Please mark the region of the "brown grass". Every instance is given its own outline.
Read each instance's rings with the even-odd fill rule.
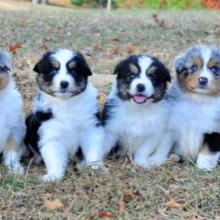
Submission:
[[[0,219],[98,219],[107,213],[113,219],[220,219],[220,198],[219,194],[220,176],[219,168],[210,173],[199,172],[192,166],[179,164],[172,160],[162,167],[148,171],[136,167],[127,159],[108,159],[106,165],[110,171],[110,175],[104,176],[89,170],[82,173],[77,172],[75,161],[70,162],[64,179],[61,183],[45,184],[38,179],[45,171],[43,164],[39,167],[35,166],[27,160],[24,161],[27,172],[26,177],[14,177],[7,174],[3,166],[0,166]],[[33,66],[47,48],[61,47],[76,48],[84,53],[89,62],[94,73],[93,80],[100,91],[107,92],[113,78],[111,74],[117,62],[131,53],[149,53],[159,57],[171,68],[174,57],[183,49],[193,44],[207,43],[219,46],[220,42],[220,27],[219,22],[220,14],[216,12],[199,11],[177,12],[163,11],[159,13],[144,11],[118,11],[108,14],[104,11],[90,10],[79,11],[67,9],[28,5],[24,10],[14,10],[0,9],[0,16],[1,32],[0,47],[6,49],[19,42],[22,47],[17,49],[14,55],[14,74],[25,101],[25,112],[30,111],[31,103],[35,93],[34,74],[32,70]],[[58,199],[63,203],[64,207],[58,210],[48,211],[43,204],[48,199]],[[168,207],[167,205],[170,200],[178,203],[180,208]]]

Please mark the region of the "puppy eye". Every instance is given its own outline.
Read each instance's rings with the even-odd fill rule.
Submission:
[[[137,76],[134,74],[130,74],[129,77],[131,79],[133,79]]]
[[[210,66],[210,71],[215,75],[219,75],[218,72],[218,67],[216,66],[212,66],[211,68]]]
[[[76,65],[76,61],[72,61],[68,63],[68,67],[69,69],[73,69]]]
[[[51,61],[51,64],[50,62],[52,69],[53,67],[56,71],[57,70],[61,67],[60,66],[59,62],[55,61]]]
[[[195,64],[193,64],[191,68],[191,71],[194,72],[198,70],[198,66]]]

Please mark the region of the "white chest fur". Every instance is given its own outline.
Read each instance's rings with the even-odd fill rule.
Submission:
[[[171,111],[171,115],[169,123],[169,127],[174,133],[177,144],[177,148],[178,153],[182,154],[183,156],[188,157],[193,160],[197,160],[196,159],[201,148],[203,143],[203,137],[204,133],[210,133],[216,131],[220,131],[220,98],[196,97],[191,97],[183,96],[178,99],[174,104]]]
[[[119,138],[119,142],[131,153],[135,153],[136,149],[145,143],[147,139],[152,138],[158,139],[158,143],[159,142],[164,131],[167,123],[167,118],[169,110],[168,105],[164,100],[158,103],[151,103],[148,105],[138,106],[131,103],[121,102],[114,116],[113,124],[115,121],[115,130],[118,130]]]
[[[88,128],[93,126],[97,123],[95,113],[97,113],[98,109],[96,97],[97,97],[97,91],[93,86],[89,84],[84,92],[72,98],[64,99],[55,98],[45,94],[46,93],[41,93],[41,96],[35,100],[34,107],[34,111],[42,111],[47,112],[48,110],[52,111],[53,118],[46,123],[42,125],[39,131],[42,135],[43,144],[47,142],[52,139],[61,139],[69,145],[79,146],[80,135]]]
[[[21,96],[17,89],[16,90],[14,82],[11,82],[4,90],[0,92],[0,102],[1,106],[0,111],[0,115],[1,125],[5,126],[5,129],[9,127],[15,127],[15,124],[17,124],[19,119],[23,117],[23,104]]]

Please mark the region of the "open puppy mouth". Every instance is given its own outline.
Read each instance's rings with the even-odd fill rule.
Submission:
[[[136,94],[138,95],[134,95],[132,98],[134,102],[138,104],[142,104],[146,102],[148,98],[149,97],[147,97],[142,94]]]

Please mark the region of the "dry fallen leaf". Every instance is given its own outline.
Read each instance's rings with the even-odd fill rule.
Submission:
[[[128,45],[127,49],[127,53],[130,54],[135,53],[137,49],[138,48],[134,45]]]
[[[120,40],[120,39],[116,37],[111,39],[113,42],[119,42]]]
[[[168,208],[182,209],[184,206],[185,205],[175,202],[172,198],[171,200],[165,203],[165,207]]]
[[[103,49],[101,45],[100,44],[96,44],[94,48],[92,49],[97,50],[102,50]]]
[[[133,197],[131,193],[127,192],[125,192],[124,195],[124,200],[127,204],[128,203],[131,201],[132,201]]]
[[[100,211],[99,213],[99,217],[102,218],[109,218],[113,217],[113,213],[109,211]]]
[[[22,46],[20,42],[17,42],[17,43],[9,45],[9,50],[12,54],[16,54],[17,50],[20,48],[22,48]]]
[[[117,48],[113,48],[112,51],[112,55],[119,55],[120,53],[120,48],[116,47]]]
[[[42,49],[48,50],[49,47],[48,46],[46,43],[44,43],[39,47]]]
[[[52,201],[50,200],[46,200],[44,203],[44,207],[45,207],[49,210],[51,210],[60,209],[64,207],[64,205],[60,200],[56,199]]]
[[[121,212],[125,210],[125,203],[122,201],[120,201],[119,204],[119,211]]]

